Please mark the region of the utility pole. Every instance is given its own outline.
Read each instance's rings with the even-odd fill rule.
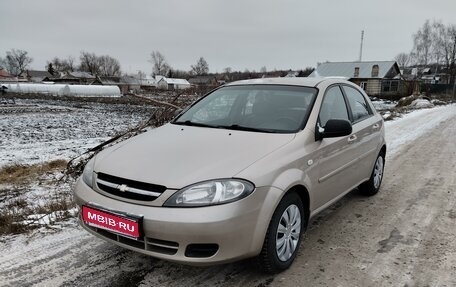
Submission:
[[[359,58],[359,62],[363,61],[362,60],[363,45],[364,37],[364,30],[362,30],[361,33],[361,42],[360,47]]]

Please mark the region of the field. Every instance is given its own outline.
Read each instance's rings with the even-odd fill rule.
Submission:
[[[76,212],[72,201],[71,190],[75,178],[67,177],[63,178],[67,161],[81,154],[117,134],[125,131],[142,123],[148,119],[154,108],[149,105],[112,104],[92,102],[63,101],[55,99],[17,99],[14,104],[0,105],[0,234],[21,232],[45,226],[46,230],[60,228],[64,220],[73,218]]]

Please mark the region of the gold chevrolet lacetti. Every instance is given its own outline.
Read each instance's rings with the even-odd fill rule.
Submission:
[[[378,192],[382,180],[386,149],[383,118],[376,112],[367,96],[358,86],[341,79],[307,78],[272,78],[233,82],[211,92],[180,113],[172,122],[151,130],[104,150],[89,161],[75,188],[75,199],[80,208],[80,223],[87,231],[114,244],[158,258],[193,265],[209,265],[228,262],[256,256],[263,269],[269,272],[278,272],[289,267],[295,258],[303,234],[311,218],[357,187],[364,195],[373,195]]]

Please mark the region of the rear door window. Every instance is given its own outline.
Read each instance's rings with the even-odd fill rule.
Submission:
[[[368,105],[365,98],[360,92],[353,88],[348,86],[343,86],[344,91],[348,100],[349,104],[353,117],[353,123],[356,122],[360,121],[368,117],[373,114]]]

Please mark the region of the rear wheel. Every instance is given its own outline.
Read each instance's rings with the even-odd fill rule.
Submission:
[[[276,273],[286,269],[291,265],[295,258],[305,229],[306,222],[303,204],[300,198],[296,193],[293,192],[286,195],[279,204],[274,213],[268,228],[262,250],[259,256],[260,264],[263,270],[269,273]]]
[[[385,155],[382,151],[378,156],[375,163],[371,176],[369,180],[361,184],[359,187],[360,192],[364,195],[369,196],[375,195],[379,191],[383,177],[385,159]]]

